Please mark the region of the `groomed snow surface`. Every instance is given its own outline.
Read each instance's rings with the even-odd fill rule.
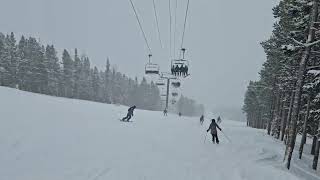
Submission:
[[[39,95],[8,88],[0,87],[0,180],[294,180],[301,179],[285,169],[282,163],[283,151],[280,144],[268,136],[263,131],[247,128],[243,122],[230,121],[224,120],[221,125],[222,129],[232,141],[230,142],[220,133],[220,145],[211,144],[211,136],[208,135],[205,142],[206,129],[209,124],[208,119],[203,126],[199,125],[198,118],[179,117],[170,113],[168,117],[163,117],[162,112],[155,112],[136,110],[132,123],[121,122],[117,119],[126,114],[127,107],[103,104],[85,101]]]

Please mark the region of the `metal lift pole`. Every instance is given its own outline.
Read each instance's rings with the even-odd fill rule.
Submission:
[[[168,110],[169,96],[169,91],[170,87],[169,89],[170,83],[170,78],[167,78],[167,88],[166,101],[166,109]]]

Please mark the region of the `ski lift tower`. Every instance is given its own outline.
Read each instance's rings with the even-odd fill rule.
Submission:
[[[166,79],[167,81],[166,97],[166,104],[165,108],[168,109],[169,101],[170,85],[170,80],[174,80],[178,78],[170,73],[164,72],[161,73],[161,78]]]

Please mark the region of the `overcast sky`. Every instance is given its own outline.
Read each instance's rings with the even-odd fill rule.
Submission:
[[[267,38],[271,33],[274,20],[272,14],[272,8],[279,0],[190,0],[190,9],[184,46],[187,50],[186,56],[190,61],[190,77],[182,82],[182,93],[193,98],[210,108],[221,107],[241,107],[246,87],[249,81],[257,79],[261,65],[265,60],[265,55],[259,43]],[[0,0],[1,7],[0,16],[0,22],[1,32],[5,33],[14,32],[18,36],[22,34],[39,38],[42,43],[54,44],[60,53],[64,47],[71,51],[77,47],[81,53],[87,54],[90,58],[93,65],[103,69],[108,56],[112,64],[116,64],[119,71],[123,72],[132,77],[138,76],[140,80],[144,73],[144,66],[147,61],[148,51],[128,0]],[[169,15],[168,0],[155,0],[159,17],[160,28],[163,44],[163,49],[159,43],[153,11],[152,0],[133,0],[137,8],[153,54],[153,61],[160,64],[163,71],[169,71],[170,58],[169,33]],[[177,17],[176,55],[181,45],[181,34],[185,9],[187,0],[178,0]],[[171,0],[174,13],[175,0]]]

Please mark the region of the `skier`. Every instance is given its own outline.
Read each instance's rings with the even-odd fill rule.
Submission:
[[[175,71],[174,75],[177,76],[179,75],[179,66],[177,64],[174,69],[174,73]]]
[[[203,125],[204,119],[204,115],[201,115],[200,120],[200,124]]]
[[[218,134],[217,131],[217,127],[221,132],[222,130],[219,126],[215,121],[215,119],[212,119],[212,121],[207,131],[208,133],[210,129],[211,131],[212,139],[213,143],[217,142],[215,143],[219,144]]]
[[[183,74],[183,70],[184,68],[182,64],[178,69],[179,69],[179,76],[182,76]]]
[[[186,77],[184,76],[186,76],[187,70],[186,71],[187,66],[182,66],[182,76]]]
[[[128,109],[128,111],[127,116],[123,118],[122,117],[122,121],[125,121],[125,119],[128,123],[129,121],[133,115],[133,111],[135,110],[136,106],[135,105],[131,107]]]
[[[185,69],[185,74],[186,72],[185,76],[186,78],[189,74],[188,73],[188,66],[186,66]]]
[[[171,74],[174,75],[175,71],[174,65],[172,65],[171,68]]]
[[[217,121],[217,122],[219,125],[222,121],[220,116],[218,116]]]
[[[164,109],[164,113],[163,111],[165,117],[166,115],[167,117],[167,109]]]
[[[181,111],[180,113],[179,111],[179,117],[183,116],[182,115]]]

